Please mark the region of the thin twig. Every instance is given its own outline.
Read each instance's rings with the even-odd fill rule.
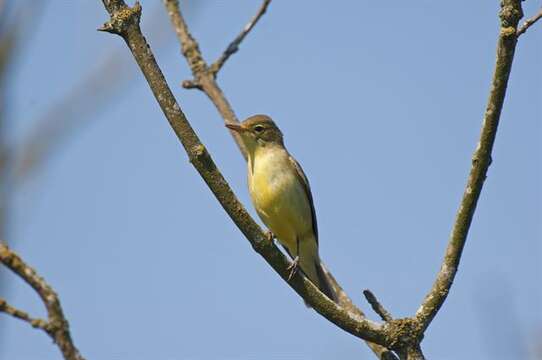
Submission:
[[[269,241],[266,235],[252,218],[236,197],[189,123],[173,95],[159,67],[149,46],[141,32],[139,25],[139,21],[141,14],[141,6],[137,1],[133,7],[128,7],[123,0],[102,0],[111,17],[109,21],[102,26],[100,30],[120,35],[126,42],[148,83],[156,99],[170,124],[186,151],[191,162],[230,217],[241,230],[254,248],[275,270],[283,279],[287,279],[289,273],[288,269],[289,262],[285,255]],[[320,314],[344,330],[360,338],[385,345],[386,339],[382,326],[366,319],[358,319],[326,297],[305,277],[298,273],[288,284]]]
[[[271,1],[272,0],[264,0],[257,13],[249,22],[237,36],[228,46],[219,58],[211,65],[210,70],[211,73],[215,78],[224,64],[229,58],[230,56],[234,54],[239,50],[239,46],[244,39],[257,23],[259,20],[265,13]]]
[[[38,323],[32,324],[45,330],[57,345],[62,353],[65,360],[85,360],[79,352],[72,340],[68,322],[65,317],[58,297],[50,285],[42,278],[37,273],[34,269],[24,262],[22,258],[9,249],[7,245],[0,243],[0,262],[2,263],[32,287],[40,297],[46,308],[48,316],[47,323]],[[13,316],[22,320],[29,321],[33,321],[27,314],[21,311],[17,311]],[[4,309],[14,310],[5,303]]]
[[[521,26],[517,31],[517,37],[518,37],[524,33],[534,24],[539,20],[542,18],[542,7],[537,14],[532,17],[527,19]]]
[[[351,315],[355,316],[360,319],[362,319],[366,317],[363,311],[356,306],[352,301],[348,295],[334,277],[329,271],[322,261],[322,267],[325,274],[329,280],[334,292],[337,296],[338,302],[340,306],[348,311]],[[380,360],[397,360],[397,357],[394,353],[384,346],[369,341],[365,341],[366,344]]]
[[[32,327],[41,329],[49,334],[50,330],[50,326],[46,320],[34,318],[31,317],[25,312],[16,308],[8,303],[5,299],[0,298],[0,312],[3,312],[13,317],[21,320],[30,324]]]
[[[391,315],[378,300],[376,297],[370,290],[366,289],[363,293],[365,297],[370,304],[374,311],[380,316],[382,320],[388,322],[393,320],[392,316]]]
[[[500,16],[501,21],[500,32],[498,40],[496,62],[490,94],[482,125],[479,142],[472,158],[472,165],[466,186],[455,221],[442,265],[432,288],[417,311],[416,318],[419,323],[421,334],[427,328],[445,301],[454,280],[476,207],[487,173],[491,160],[491,153],[493,148],[512,64],[517,41],[517,25],[522,16],[521,0],[502,0]]]

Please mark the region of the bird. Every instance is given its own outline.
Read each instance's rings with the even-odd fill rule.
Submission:
[[[337,302],[337,296],[324,272],[319,254],[317,221],[312,194],[308,180],[300,165],[290,154],[285,147],[282,132],[268,115],[257,114],[249,117],[241,123],[227,123],[226,127],[239,134],[241,140],[247,153],[248,187],[251,199],[257,214],[270,231],[269,235],[270,239],[276,238],[293,260],[289,268],[289,281],[299,268],[318,289],[332,300]]]

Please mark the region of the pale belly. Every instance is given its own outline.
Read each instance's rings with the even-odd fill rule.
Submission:
[[[259,216],[265,224],[283,245],[290,249],[290,253],[295,253],[296,239],[302,237],[312,231],[311,208],[305,191],[289,161],[287,154],[272,154],[265,156],[259,156],[252,170],[249,169],[249,187],[253,203]]]

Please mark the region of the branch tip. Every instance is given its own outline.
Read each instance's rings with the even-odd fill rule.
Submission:
[[[380,316],[383,321],[388,322],[392,321],[393,319],[391,315],[378,300],[376,297],[370,290],[367,289],[362,292],[374,311]]]
[[[139,27],[142,10],[141,4],[137,0],[131,8],[121,0],[103,0],[104,4],[108,10],[110,15],[110,20],[106,22],[96,30],[119,35],[125,37],[127,32],[131,27],[135,26]]]
[[[181,85],[182,85],[183,88],[188,89],[194,89],[203,90],[202,85],[196,80],[184,80]]]
[[[106,32],[119,35],[119,33],[115,31],[115,30],[112,24],[108,21],[109,22],[105,22],[101,27],[97,28],[97,31],[104,32]]]

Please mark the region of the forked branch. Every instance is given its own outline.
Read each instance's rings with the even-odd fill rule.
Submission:
[[[22,311],[7,303],[4,299],[0,299],[0,311],[26,322],[32,326],[41,329],[47,333],[57,345],[62,353],[65,360],[85,360],[74,344],[71,336],[68,322],[65,317],[58,296],[49,284],[42,278],[38,275],[34,269],[23,261],[16,253],[9,249],[7,245],[0,243],[0,262],[31,286],[39,296],[46,308],[48,316],[48,320],[37,319],[30,317],[26,312]]]
[[[32,318],[29,314],[11,305],[4,299],[0,298],[0,311],[20,320],[26,322],[32,326],[32,327],[40,329],[44,331],[49,335],[50,328],[48,322],[45,320],[36,318]]]

